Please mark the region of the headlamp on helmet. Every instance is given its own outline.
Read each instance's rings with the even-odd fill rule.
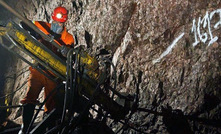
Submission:
[[[62,14],[60,13],[59,12],[56,16],[56,18],[61,19],[62,18]]]
[[[62,22],[63,23],[67,21],[68,17],[68,12],[66,8],[62,7],[59,7],[55,8],[52,14],[52,19],[55,21]]]

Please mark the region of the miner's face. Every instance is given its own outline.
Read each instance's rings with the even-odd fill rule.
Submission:
[[[59,34],[61,34],[62,30],[63,32],[64,27],[64,23],[59,22],[57,21],[53,21],[51,24],[51,29],[54,33]]]

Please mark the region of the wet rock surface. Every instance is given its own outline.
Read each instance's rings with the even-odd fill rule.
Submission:
[[[78,45],[83,45],[88,52],[93,56],[98,55],[101,50],[105,49],[112,61],[116,65],[117,79],[117,90],[121,92],[126,92],[132,94],[136,93],[139,76],[141,79],[139,86],[139,107],[149,109],[160,113],[164,113],[163,116],[144,112],[138,112],[134,114],[130,120],[133,126],[147,133],[221,133],[220,125],[221,115],[221,67],[221,42],[220,38],[221,32],[221,1],[204,0],[194,1],[190,0],[184,1],[172,0],[168,1],[160,0],[155,1],[137,0],[128,1],[124,0],[103,1],[87,0],[66,0],[62,2],[57,0],[28,1],[22,0],[18,0],[19,4],[16,5],[22,14],[31,20],[36,20],[51,21],[50,15],[55,7],[61,4],[69,10],[69,19],[67,23],[67,29],[78,39]],[[140,133],[128,128],[127,133]]]

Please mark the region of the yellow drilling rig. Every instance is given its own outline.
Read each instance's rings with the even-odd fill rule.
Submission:
[[[49,49],[40,42],[34,37],[30,35],[29,31],[25,30],[18,24],[10,20],[5,26],[0,26],[0,36],[4,39],[8,40],[11,44],[5,43],[2,38],[0,44],[9,51],[14,54],[20,58],[25,62],[42,73],[47,77],[54,81],[62,80],[64,84],[55,90],[59,90],[61,87],[65,87],[64,104],[62,108],[62,112],[59,125],[55,126],[51,131],[55,132],[66,133],[72,130],[73,131],[79,124],[81,118],[87,114],[92,105],[96,104],[107,112],[103,116],[107,117],[110,113],[111,118],[115,120],[120,120],[125,118],[125,116],[130,110],[114,101],[113,96],[116,95],[121,97],[124,99],[129,100],[128,98],[122,95],[115,91],[116,83],[114,89],[110,86],[103,86],[106,79],[106,75],[105,71],[99,70],[99,65],[97,60],[93,57],[92,57],[80,48],[73,48],[69,50],[68,54],[66,59],[61,58],[55,54]],[[27,25],[34,31],[40,35],[43,39],[49,42],[58,49],[62,49],[54,40],[52,36],[46,35],[36,27],[33,23],[22,16],[4,2],[0,0],[0,4],[12,13],[23,22]],[[36,114],[29,126],[29,133],[43,133],[44,128],[46,128],[49,121],[54,119],[53,114],[54,110],[48,115],[51,115],[46,118],[38,125],[33,129],[31,129],[35,119],[39,111]],[[73,115],[75,111],[71,104],[73,103],[78,96],[84,97],[88,100],[87,104],[84,109],[77,117]],[[50,76],[41,68],[42,66],[54,74],[53,76]],[[106,91],[112,90],[112,97],[103,92]],[[33,63],[29,58],[20,52],[22,52],[29,56],[33,60],[37,62]]]

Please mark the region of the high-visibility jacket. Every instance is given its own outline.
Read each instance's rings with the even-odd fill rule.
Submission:
[[[59,38],[55,38],[55,42],[59,44],[60,46],[65,45],[70,46],[68,45],[72,45],[76,42],[75,41],[72,35],[68,33],[65,27],[64,28],[64,29],[61,34],[61,37]],[[52,34],[51,29],[50,31],[51,24],[49,23],[44,22],[40,21],[34,21],[34,24],[43,32],[47,35]]]
[[[30,68],[30,75],[28,81],[28,90],[25,97],[20,101],[23,104],[31,103],[34,104],[38,103],[37,99],[43,87],[45,88],[45,92],[44,93],[45,97],[49,95],[52,90],[56,87],[57,83],[56,83],[52,81],[48,78],[39,72],[35,69],[31,67]],[[67,32],[66,28],[64,28],[64,29],[60,36],[57,36],[54,38],[56,43],[57,43],[61,46],[63,45],[70,46],[74,44],[75,42],[73,36]],[[52,33],[51,32],[50,28],[51,24],[44,22],[39,21],[35,21],[34,24],[43,32],[48,35]],[[51,96],[45,104],[45,112],[49,112],[55,108],[55,96]],[[54,53],[59,54],[56,48],[51,44],[43,39],[39,38],[41,39],[39,41],[53,51]]]

